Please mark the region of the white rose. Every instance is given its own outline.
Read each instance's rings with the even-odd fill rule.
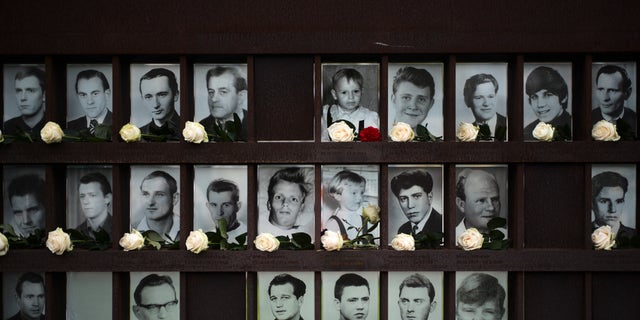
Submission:
[[[186,246],[187,250],[197,254],[203,251],[208,249],[208,238],[206,234],[201,229],[197,229],[199,230],[191,231],[186,241]]]
[[[187,121],[183,130],[184,141],[195,143],[198,144],[204,142],[208,142],[208,136],[206,132],[204,127],[200,123],[196,122]]]
[[[48,144],[61,142],[64,134],[62,129],[57,123],[49,121],[45,125],[40,132],[41,138],[44,142]]]
[[[4,234],[0,233],[0,256],[2,256],[6,255],[9,249],[9,244],[8,240]]]
[[[140,232],[135,229],[132,229],[131,233],[125,233],[119,241],[119,246],[123,247],[124,251],[138,250],[144,247],[144,238]]]
[[[555,128],[548,124],[543,122],[539,122],[534,129],[532,133],[534,138],[541,141],[552,141],[554,136]]]
[[[389,135],[392,141],[399,142],[409,142],[413,140],[415,136],[415,134],[413,130],[409,124],[402,122],[398,122],[390,129]]]
[[[328,251],[338,251],[342,248],[344,241],[342,237],[339,233],[333,231],[327,230],[326,229],[321,237],[321,242],[323,246],[324,249]]]
[[[280,242],[279,241],[275,236],[269,233],[262,233],[258,235],[254,241],[254,243],[257,249],[263,251],[274,252],[272,251],[278,250]]]
[[[460,122],[456,134],[457,139],[460,141],[466,142],[475,141],[477,137],[480,128],[470,123]]]
[[[355,139],[354,130],[350,127],[343,121],[339,121],[334,123],[328,127],[328,131],[331,141],[340,142],[350,142]]]
[[[128,142],[135,142],[140,140],[141,138],[141,132],[139,128],[134,125],[130,123],[126,123],[120,130],[119,133],[123,141]]]
[[[4,142],[5,139],[3,135],[2,136],[2,132],[0,129],[0,143]]]
[[[617,129],[615,125],[605,120],[601,120],[594,124],[591,133],[592,137],[596,140],[601,141],[616,141],[620,140],[620,136],[618,134],[616,129]]]
[[[606,225],[600,227],[593,231],[591,238],[593,243],[596,250],[610,250],[615,244],[615,235],[612,231],[610,225]]]
[[[391,242],[391,244],[392,248],[398,251],[414,251],[415,249],[415,242],[413,236],[408,234],[400,233],[401,234],[397,234]]]
[[[370,205],[364,208],[363,207],[363,212],[362,214],[367,220],[373,224],[377,223],[380,219],[379,212],[380,212],[380,208],[378,206],[374,205]]]
[[[466,230],[458,237],[457,242],[458,246],[467,251],[472,250],[479,249],[483,246],[484,239],[481,233],[475,228],[470,228]]]
[[[57,255],[62,255],[66,251],[73,251],[73,246],[69,234],[65,233],[62,229],[58,227],[57,229],[48,233],[48,237],[46,241],[46,247],[53,253]]]

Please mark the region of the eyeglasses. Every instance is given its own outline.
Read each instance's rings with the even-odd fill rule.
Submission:
[[[144,304],[137,305],[147,310],[151,313],[153,314],[157,314],[159,313],[161,308],[164,307],[167,312],[171,312],[176,310],[178,304],[178,300],[174,300],[168,302],[164,304],[148,304],[144,305]]]

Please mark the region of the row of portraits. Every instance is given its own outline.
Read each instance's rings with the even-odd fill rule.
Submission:
[[[472,226],[482,232],[488,232],[488,222],[495,217],[509,218],[508,165],[456,165],[455,194],[449,198],[455,199],[456,212],[445,212],[443,165],[388,165],[388,181],[380,182],[378,165],[322,165],[320,182],[316,183],[314,165],[257,165],[257,190],[249,190],[247,165],[195,165],[194,170],[193,191],[193,218],[194,230],[219,231],[218,225],[221,220],[225,222],[230,241],[238,243],[237,237],[246,233],[248,219],[256,219],[258,233],[267,232],[277,236],[288,236],[302,232],[310,235],[313,241],[316,228],[336,231],[346,239],[354,239],[363,222],[361,218],[364,207],[380,205],[380,187],[387,188],[387,208],[382,213],[382,223],[387,223],[389,240],[401,233],[416,235],[444,232],[444,214],[456,214],[455,238]],[[131,165],[129,187],[130,227],[140,231],[153,230],[171,241],[177,240],[180,223],[180,169],[178,165],[155,166]],[[66,225],[90,236],[101,229],[113,238],[112,229],[113,197],[122,195],[112,188],[112,167],[96,165],[68,165],[66,176]],[[605,224],[610,225],[616,234],[631,237],[636,233],[636,164],[592,164],[592,220],[594,228]],[[45,197],[44,166],[3,166],[4,205],[4,222],[12,225],[17,233],[25,236],[45,227]],[[251,215],[246,209],[250,197],[256,198],[257,216]],[[315,225],[315,201],[321,201],[321,226]],[[380,236],[380,228],[376,227],[372,233],[376,238]],[[316,199],[318,185],[321,189],[320,199]],[[502,232],[508,236],[506,227]]]
[[[316,296],[314,272],[258,272],[258,319],[288,320],[293,319],[315,319],[315,301],[320,300],[322,319],[380,319],[380,291],[379,272],[324,272],[320,273],[322,280],[321,297]],[[433,271],[429,272],[388,272],[388,319],[414,320],[443,319],[444,299],[443,272]],[[508,273],[497,271],[477,272],[459,271],[455,273],[456,290],[455,307],[457,320],[480,319],[496,320],[507,319],[508,307]],[[130,319],[180,319],[180,314],[180,278],[180,272],[130,272]],[[111,272],[67,272],[67,319],[112,319],[112,285]],[[45,282],[42,274],[29,272],[19,273],[3,273],[3,319],[41,319],[45,312]]]
[[[532,132],[537,123],[544,122],[571,130],[573,112],[592,112],[593,123],[603,119],[615,123],[620,120],[627,125],[635,138],[637,125],[636,95],[633,89],[636,79],[636,62],[598,62],[592,64],[592,107],[588,110],[572,110],[573,92],[572,64],[568,62],[544,63],[524,63],[523,130],[524,140],[534,140]],[[329,141],[327,127],[338,120],[347,120],[360,129],[371,126],[379,128],[380,117],[379,63],[322,63],[322,141]],[[415,131],[418,125],[425,126],[434,136],[443,136],[444,67],[442,63],[390,63],[388,67],[388,129],[398,122],[408,123]],[[456,123],[463,122],[489,126],[492,135],[507,131],[509,80],[507,63],[457,63],[455,70],[455,87]],[[179,139],[180,68],[179,64],[131,64],[130,69],[130,80],[131,123],[141,128],[144,134],[170,133],[175,139]],[[234,114],[246,125],[248,84],[246,64],[219,65],[211,64],[194,64],[193,75],[194,121],[198,121],[208,130],[214,125],[234,120]],[[67,69],[66,94],[67,100],[67,129],[93,133],[97,125],[111,126],[113,70],[110,64],[68,64]],[[4,131],[11,134],[19,130],[32,133],[38,131],[44,123],[45,94],[44,71],[43,65],[4,65]],[[246,140],[246,129],[239,138]]]

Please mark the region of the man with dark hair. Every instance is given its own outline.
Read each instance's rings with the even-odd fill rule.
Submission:
[[[637,114],[631,109],[624,106],[631,95],[632,91],[632,82],[624,68],[616,65],[605,65],[599,69],[595,80],[596,86],[596,90],[595,94],[597,99],[598,107],[592,111],[592,120],[593,124],[601,120],[606,120],[616,125],[620,119],[629,127],[631,138],[636,137],[637,127]]]
[[[44,280],[42,276],[36,273],[30,272],[26,272],[19,277],[15,288],[15,295],[17,304],[20,310],[13,316],[6,320],[44,320],[45,318],[44,314],[43,314],[45,306],[45,291]]]
[[[276,320],[304,320],[299,312],[304,301],[304,296],[306,292],[306,286],[303,281],[289,274],[284,273],[275,276],[269,284],[268,289],[268,293],[272,312]]]
[[[398,233],[410,234],[414,236],[420,233],[426,234],[428,232],[436,233],[442,231],[442,215],[432,207],[433,191],[433,178],[429,173],[423,170],[411,170],[403,172],[391,179],[391,189],[397,200],[404,214],[409,221],[400,226]]]
[[[145,217],[140,222],[136,228],[139,231],[152,230],[156,232],[168,241],[177,241],[180,226],[178,214],[173,212],[173,207],[179,202],[179,194],[176,181],[168,172],[157,170],[147,175],[141,182],[140,191],[145,203],[144,210]]]
[[[206,192],[207,196],[207,206],[217,230],[218,228],[218,221],[223,218],[226,222],[227,228],[228,241],[237,243],[236,237],[247,232],[247,226],[238,219],[237,214],[242,204],[239,200],[239,191],[238,187],[234,182],[224,179],[218,179],[211,182],[207,188]]]
[[[45,124],[45,73],[40,67],[25,67],[15,75],[15,93],[17,101],[17,108],[21,115],[10,119],[4,122],[4,133],[14,135],[23,132],[29,135],[33,140],[40,140],[40,132]]]
[[[17,234],[23,237],[26,237],[32,234],[38,229],[44,229],[46,212],[45,203],[45,183],[41,176],[34,174],[26,174],[18,176],[9,182],[8,189],[8,200],[14,214],[12,226]]]
[[[617,172],[606,171],[595,175],[592,179],[592,210],[596,219],[591,223],[594,229],[608,224],[617,238],[621,236],[623,237],[630,238],[636,235],[636,229],[625,226],[621,223],[620,218],[625,212],[625,198],[628,188],[628,180]]]
[[[391,99],[395,109],[395,114],[394,123],[401,122],[409,124],[415,132],[418,125],[427,125],[426,119],[428,114],[434,103],[435,83],[432,75],[425,69],[419,69],[411,66],[407,66],[399,69],[394,77],[392,88],[392,94]]]
[[[131,307],[137,319],[142,320],[169,319],[179,320],[179,302],[175,288],[172,279],[167,275],[149,274],[140,281],[134,292],[135,305]]]
[[[435,310],[436,304],[434,300],[435,294],[434,286],[428,278],[421,274],[416,273],[409,276],[402,281],[399,287],[399,294],[398,305],[400,309],[400,315],[402,320],[428,320],[430,314]]]
[[[480,232],[488,232],[487,223],[492,219],[500,216],[501,204],[499,186],[496,177],[491,173],[484,170],[472,169],[464,169],[458,175],[458,180],[456,184],[456,196],[455,200],[457,209],[465,216],[456,227],[456,240],[466,229],[475,228]],[[506,236],[507,230],[499,227],[499,230]]]
[[[349,320],[364,319],[368,318],[370,297],[370,290],[368,281],[360,275],[353,273],[346,273],[339,277],[334,288],[334,301],[336,309],[340,312],[340,320]]]
[[[102,173],[96,172],[92,172],[81,177],[79,182],[78,191],[79,198],[82,211],[86,219],[79,225],[75,228],[80,232],[90,237],[94,237],[93,233],[98,231],[103,230],[112,238],[112,217],[110,213],[110,208],[112,201],[112,190],[109,181]]]
[[[180,117],[175,109],[175,104],[179,99],[179,92],[177,80],[175,74],[170,70],[163,68],[154,68],[141,77],[139,85],[141,96],[145,106],[149,111],[152,118],[150,122],[140,128],[142,134],[163,135],[168,135],[168,139],[179,140],[180,134]]]
[[[86,131],[95,136],[95,130],[98,125],[102,125],[109,128],[105,130],[110,136],[112,121],[112,114],[108,107],[110,100],[111,92],[108,80],[102,72],[90,69],[81,71],[77,75],[75,85],[76,94],[81,105],[86,115],[70,121],[66,124],[68,129],[81,132]]]
[[[571,116],[568,111],[569,91],[567,84],[558,71],[546,66],[540,66],[533,70],[527,78],[525,85],[525,91],[528,97],[528,100],[533,112],[538,119],[526,126],[523,131],[524,140],[534,140],[533,131],[537,124],[541,122],[549,124],[555,128],[562,127],[571,128]]]
[[[505,303],[506,293],[503,287],[499,284],[498,279],[491,275],[484,273],[473,273],[463,280],[456,292],[456,319],[461,320],[473,320],[477,319],[496,320],[501,320],[505,312],[504,301]]]
[[[217,125],[224,129],[225,122],[234,120],[234,113],[241,119],[242,130],[236,140],[246,140],[247,132],[247,110],[243,109],[247,99],[247,81],[237,67],[229,66],[217,66],[207,71],[206,75],[206,79],[208,94],[208,103],[210,115],[199,121],[210,132],[215,125]]]
[[[499,88],[499,84],[493,75],[481,73],[482,74],[475,74],[465,81],[463,92],[465,104],[472,112],[475,118],[474,125],[479,126],[484,124],[488,125],[492,135],[496,134],[496,129],[501,127],[506,128],[507,124],[506,117],[496,112],[497,94]]]

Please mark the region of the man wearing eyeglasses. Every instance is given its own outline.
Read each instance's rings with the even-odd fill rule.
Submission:
[[[137,319],[142,320],[167,319],[179,319],[179,303],[174,285],[172,279],[168,275],[149,274],[140,281],[134,292],[135,305],[131,307]]]

